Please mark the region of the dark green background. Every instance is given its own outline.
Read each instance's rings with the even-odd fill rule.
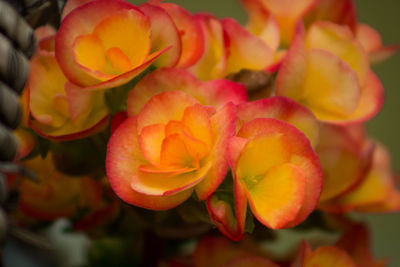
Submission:
[[[400,173],[400,65],[400,54],[396,54],[395,56],[377,66],[373,66],[385,87],[385,103],[380,113],[368,123],[368,127],[370,134],[387,146],[392,154],[392,162],[397,173]],[[389,44],[400,44],[400,0],[357,0],[358,16],[360,22],[367,23],[375,28],[381,33],[384,43]],[[400,266],[400,214],[367,215],[365,217],[371,224],[373,236],[373,248],[377,257],[392,259],[390,267],[395,267]],[[243,24],[246,20],[246,16],[238,0],[177,0],[169,2],[178,3],[193,12],[210,12],[220,17],[233,17]],[[134,3],[142,2],[133,0]]]

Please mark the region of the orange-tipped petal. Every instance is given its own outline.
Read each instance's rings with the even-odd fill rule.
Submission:
[[[144,127],[155,124],[167,124],[171,120],[176,120],[178,121],[182,119],[184,112],[186,108],[195,104],[199,102],[188,94],[181,91],[167,91],[154,96],[145,104],[138,116],[138,125],[137,129],[139,134]]]
[[[278,165],[269,169],[263,177],[255,177],[246,181],[247,187],[247,194],[252,211],[259,221],[265,225],[273,229],[278,229],[283,227],[288,223],[294,220],[300,209],[304,201],[305,191],[305,176],[303,172],[300,168],[293,164],[285,163],[287,164]]]
[[[137,43],[145,46],[145,38],[150,39],[150,24],[147,18],[131,4],[121,1],[110,1],[102,0],[91,2],[74,9],[63,21],[58,31],[56,38],[56,57],[63,71],[70,81],[81,86],[88,86],[99,83],[100,80],[77,65],[74,56],[73,45],[78,37],[90,34],[92,34],[96,27],[99,26],[97,30],[102,35],[97,37],[106,42],[104,45],[106,49],[114,47],[126,48],[125,55],[126,53],[131,60],[135,54],[134,50],[135,46],[128,47],[130,43],[119,43],[129,41],[128,39],[137,37],[132,31],[137,30],[141,33],[142,29],[148,31],[147,36],[137,36],[144,41]],[[122,29],[113,32],[111,28],[107,28],[107,26],[123,25],[125,23],[131,25],[129,34],[125,33],[127,29]],[[137,56],[143,59],[148,53],[149,47],[142,49],[146,55],[139,54]],[[125,17],[118,18],[117,13],[125,11]],[[143,28],[138,25],[134,25],[135,22],[140,24]],[[147,45],[150,46],[149,40]]]
[[[201,169],[181,174],[175,174],[151,173],[139,171],[133,175],[130,185],[133,190],[139,193],[151,196],[170,196],[178,194],[179,196],[183,191],[188,191],[192,192],[191,188],[200,182],[204,177],[210,169],[210,164],[204,165]]]
[[[266,68],[273,63],[273,51],[262,39],[250,33],[237,22],[234,19],[226,18],[221,21],[222,25],[228,36],[230,41],[230,53],[227,64],[227,74],[238,72],[243,69],[257,70],[261,70]]]
[[[165,138],[165,125],[161,124],[152,124],[143,128],[140,132],[138,140],[139,146],[142,153],[144,157],[147,161],[153,165],[158,166],[160,165],[160,155],[164,138]]]
[[[148,16],[151,22],[152,40],[152,52],[164,49],[170,47],[170,49],[161,55],[154,63],[155,66],[160,67],[172,67],[176,65],[180,59],[181,55],[182,46],[181,45],[180,34],[172,19],[168,14],[168,13],[161,8],[153,5],[147,4],[142,4],[139,8],[144,14]]]
[[[211,169],[201,182],[196,187],[196,193],[200,200],[206,200],[217,188],[221,184],[227,173],[228,169],[228,161],[227,148],[229,140],[235,134],[236,110],[234,104],[228,103],[222,108],[210,119],[212,128],[214,133],[214,145],[206,160],[213,162]]]
[[[303,106],[297,103],[297,102],[285,97],[273,97],[262,100],[259,100],[242,104],[238,106],[238,128],[255,118],[274,118],[285,121],[295,126],[305,134],[309,139],[313,147],[315,147],[319,140],[319,124],[312,112]]]
[[[369,63],[367,54],[360,43],[356,39],[354,35],[348,27],[339,25],[326,21],[324,22],[317,22],[312,25],[308,31],[305,40],[307,49],[320,49],[328,51],[332,53],[348,64],[357,74],[361,85],[364,81],[369,71]]]
[[[383,105],[384,99],[384,89],[382,84],[376,74],[371,71],[370,70],[361,89],[361,96],[360,101],[355,111],[351,115],[345,124],[351,124],[364,122],[372,118],[379,112]]]
[[[127,102],[127,110],[128,116],[134,116],[138,114],[146,103],[154,96],[163,92],[180,90],[189,94],[198,99],[202,94],[200,93],[202,84],[198,79],[189,72],[183,69],[167,68],[163,68],[155,71],[143,78],[129,94]]]
[[[153,196],[142,194],[132,189],[131,185],[132,179],[137,173],[140,166],[146,163],[139,148],[137,130],[137,126],[136,117],[131,117],[124,121],[113,134],[109,141],[106,163],[107,176],[113,189],[119,197],[128,203],[148,209],[159,210],[164,210],[169,209],[178,205],[187,199],[191,194],[193,190],[185,190],[171,196]]]
[[[279,24],[281,35],[281,44],[289,45],[294,35],[296,24],[318,1],[314,0],[301,0],[297,1],[283,0],[260,0],[263,4],[271,13],[275,15]]]
[[[316,49],[312,49],[306,52],[303,41],[303,30],[299,27],[291,48],[282,65],[278,74],[276,82],[276,94],[289,97],[304,105],[310,109],[319,120],[334,122],[342,122],[348,120],[348,118],[355,110],[360,100],[361,91],[359,81],[356,72],[349,67],[346,63],[331,53],[326,51]]]
[[[35,140],[32,134],[20,128],[19,128],[14,131],[14,134],[18,141],[18,147],[17,154],[15,160],[20,160],[29,155],[29,154],[33,149],[35,145]]]
[[[267,162],[271,167],[278,164],[291,163],[302,169],[304,173],[306,185],[304,203],[301,208],[295,219],[288,223],[285,227],[294,226],[302,221],[314,210],[319,198],[322,187],[322,173],[318,157],[312,149],[309,141],[301,131],[285,122],[270,118],[263,118],[261,119],[256,119],[244,125],[239,131],[238,136],[244,138],[252,139],[258,136],[266,136],[264,140],[266,146],[269,140],[272,146],[276,150],[272,151],[267,145],[262,152],[259,146],[255,146],[255,150],[259,150],[262,156],[254,154],[249,152],[249,156],[247,161],[253,168],[246,168],[242,171],[238,172],[241,162],[241,158],[246,150],[249,146],[249,143],[241,154],[238,161],[235,172],[238,180],[242,180],[241,173],[245,173],[256,176],[263,174],[256,172],[266,170],[266,163],[261,160],[267,156],[269,156],[265,159],[271,158],[271,162]],[[271,151],[272,154],[266,154],[267,151]],[[261,165],[255,165],[258,161]],[[279,154],[279,158],[275,157]],[[249,160],[253,157],[253,161]]]
[[[372,155],[370,149],[364,151],[363,142],[358,142],[357,138],[353,136],[349,128],[329,125],[323,125],[321,128],[321,137],[320,142],[317,147],[317,152],[320,159],[324,174],[324,185],[320,200],[322,202],[333,198],[345,193],[353,187],[363,179],[370,165],[371,157]]]
[[[343,25],[347,25],[354,33],[357,25],[357,18],[355,2],[352,0],[319,0],[315,6],[310,10],[304,18],[306,25],[310,25],[314,22],[319,21],[329,21],[338,24]]]
[[[242,239],[243,235],[242,229],[240,229],[237,221],[234,214],[234,209],[229,202],[223,199],[219,198],[217,194],[213,194],[207,201],[207,207],[210,217],[213,222],[222,233],[229,238],[234,241],[238,241]]]
[[[70,12],[79,7],[87,3],[94,1],[95,0],[68,0],[65,5],[63,9],[63,11],[61,15],[61,20],[63,20]]]
[[[264,41],[274,52],[278,49],[280,41],[280,31],[278,23],[274,15],[269,12],[262,4],[259,0],[241,0],[246,9],[249,14],[249,20],[246,27],[250,32],[264,40]]]
[[[344,251],[336,247],[330,246],[318,247],[315,251],[310,253],[306,259],[304,267],[322,266],[331,267],[357,267],[357,265],[351,257]]]
[[[129,94],[127,102],[127,111],[129,116],[137,115],[145,104],[149,101],[152,96],[163,92],[179,90],[188,94],[195,98],[203,105],[210,105],[218,109],[222,107],[229,102],[237,104],[247,101],[247,96],[245,87],[243,85],[226,80],[215,80],[205,83],[201,82],[191,73],[184,69],[167,68],[163,68],[157,70],[143,78]]]
[[[373,28],[366,24],[358,24],[356,31],[356,37],[368,54],[371,64],[376,64],[381,62],[392,56],[396,53],[398,49],[398,45],[392,45],[384,46],[382,42],[380,34]]]
[[[201,58],[192,66],[189,69],[193,74],[201,80],[206,81],[221,78],[226,76],[227,63],[229,52],[228,47],[229,41],[227,38],[221,23],[218,19],[210,15],[202,14],[195,17],[201,26],[204,38],[205,45],[204,48],[204,52]]]
[[[202,56],[204,52],[204,38],[202,30],[199,22],[195,19],[193,15],[179,5],[172,3],[161,3],[160,6],[168,12],[175,24],[178,29],[180,36],[182,44],[182,51],[180,59],[177,67],[184,68],[190,67],[198,61]]]

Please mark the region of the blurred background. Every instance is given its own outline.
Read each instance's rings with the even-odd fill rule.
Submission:
[[[383,83],[385,88],[385,101],[384,106],[379,114],[367,124],[370,135],[387,146],[392,155],[392,163],[396,173],[400,173],[400,53],[397,53],[395,56],[373,68]],[[396,0],[356,0],[358,17],[359,22],[366,23],[378,30],[382,37],[384,44],[400,44],[400,1]],[[376,215],[361,216],[368,221],[371,227],[373,248],[375,255],[379,258],[386,258],[391,260],[390,267],[400,266],[400,214],[382,214]],[[221,18],[226,17],[232,17],[238,20],[243,25],[246,21],[246,15],[238,0],[222,0],[224,1],[208,0],[197,1],[191,0],[171,0],[168,2],[173,2],[181,5],[193,12],[210,12]],[[144,1],[131,1],[135,3]]]

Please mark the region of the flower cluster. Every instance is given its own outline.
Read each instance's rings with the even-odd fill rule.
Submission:
[[[396,189],[388,153],[384,147],[367,136],[363,124],[378,113],[383,103],[383,86],[371,69],[371,64],[384,60],[396,51],[397,46],[384,46],[377,32],[367,25],[357,23],[353,1],[347,0],[242,0],[250,19],[245,27],[230,18],[221,19],[209,14],[193,14],[176,4],[153,0],[137,6],[122,0],[69,0],[62,15],[61,25],[58,30],[45,26],[37,30],[38,49],[31,61],[31,73],[23,100],[26,119],[20,134],[21,144],[19,158],[28,157],[23,163],[44,179],[39,185],[21,184],[21,212],[47,220],[63,216],[74,217],[79,209],[89,210],[86,221],[112,217],[119,210],[113,199],[105,202],[108,185],[125,203],[151,210],[168,210],[179,206],[189,199],[199,202],[206,208],[210,221],[226,236],[238,242],[251,227],[253,215],[263,225],[272,229],[292,228],[303,222],[315,210],[331,213],[360,212],[390,212],[400,210],[400,194]],[[106,153],[101,163],[81,177],[69,178],[63,172],[59,157],[55,156],[59,145],[85,140]],[[313,251],[304,243],[294,266],[312,266],[334,258],[343,262],[340,266],[354,266],[363,257],[357,254],[354,259],[337,247],[322,247]],[[275,265],[270,260],[245,254],[232,265],[225,260],[226,266]],[[208,239],[200,244],[194,262],[205,259],[203,250],[211,249],[213,241]],[[52,140],[50,153],[43,153],[43,140]],[[94,179],[94,173],[107,176],[109,184]],[[338,244],[348,246],[348,239]],[[66,161],[71,161],[78,156],[74,154]]]

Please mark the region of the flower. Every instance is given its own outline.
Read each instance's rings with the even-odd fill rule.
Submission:
[[[318,158],[306,136],[294,126],[277,119],[260,117],[244,124],[238,132],[236,137],[231,139],[229,147],[230,164],[233,170],[234,182],[235,206],[239,227],[243,228],[246,211],[247,199],[252,212],[259,221],[268,227],[275,229],[291,227],[303,221],[316,206],[322,186],[322,175]]]
[[[195,189],[198,199],[207,199],[223,180],[228,170],[228,165],[226,157],[226,149],[228,140],[235,132],[235,106],[231,101],[239,103],[245,101],[245,89],[241,85],[228,81],[222,80],[202,83],[185,70],[173,69],[160,69],[145,77],[131,92],[128,101],[128,112],[129,118],[119,125],[109,141],[106,163],[107,175],[110,181],[111,186],[120,198],[131,204],[150,209],[161,210],[172,208],[178,205],[189,197]]]
[[[330,181],[324,189],[330,192],[337,189],[341,186],[342,190],[333,195],[329,199],[321,198],[320,209],[337,213],[345,212],[353,210],[360,212],[394,212],[400,210],[400,192],[396,189],[395,176],[391,168],[389,154],[385,147],[368,139],[364,136],[358,137],[359,143],[373,149],[369,149],[370,153],[361,158],[361,164],[359,158],[352,159],[358,164],[361,165],[354,169],[357,165],[352,168],[349,165],[348,161],[340,163],[337,167],[342,169],[346,168],[346,172],[354,176],[337,174],[329,179]],[[338,183],[338,179],[348,178],[351,183],[344,181]],[[347,187],[339,185],[344,183]],[[332,164],[332,162],[328,162],[324,164]],[[332,183],[339,184],[334,186]],[[323,192],[322,196],[327,195]],[[339,142],[344,141],[339,139]]]
[[[273,228],[291,227],[304,220],[315,207],[321,190],[322,180],[319,168],[319,162],[310,146],[315,147],[319,138],[319,123],[310,111],[289,98],[281,97],[273,97],[267,99],[238,104],[237,113],[238,118],[237,122],[238,136],[231,139],[229,150],[234,178],[234,197],[218,192],[208,199],[207,206],[211,219],[222,233],[231,239],[237,241],[241,239],[245,228],[247,199],[253,199],[256,194],[249,189],[260,185],[259,195],[265,193],[270,198],[263,201],[266,206],[270,201],[276,205],[269,210],[260,211],[263,205],[259,202],[251,202],[251,209],[258,219],[267,226]],[[289,153],[284,156],[288,162],[297,157],[295,150],[291,146],[304,150],[300,161],[296,163],[300,166],[299,170],[303,173],[301,169],[305,169],[306,177],[297,177],[295,172],[285,178],[296,180],[306,192],[302,199],[303,203],[297,202],[291,202],[293,206],[301,207],[301,211],[297,211],[293,214],[288,210],[282,211],[288,213],[288,217],[295,216],[291,223],[285,222],[283,218],[273,218],[273,213],[284,204],[274,200],[275,198],[271,190],[283,198],[291,194],[285,191],[290,185],[284,184],[262,189],[262,183],[274,180],[268,176],[252,185],[245,180],[260,178],[278,166],[296,167],[282,161],[273,163],[285,149]],[[242,159],[241,168],[245,168],[247,172],[255,172],[260,174],[250,176],[237,173],[239,166],[237,166]],[[267,138],[265,143],[253,139],[263,138],[263,131],[271,132],[265,135],[275,136],[276,140],[271,137],[269,144]],[[246,133],[250,137],[241,136],[242,131],[247,128]],[[249,142],[254,142],[249,148],[245,148]],[[276,175],[277,184],[281,177]],[[298,137],[300,143],[293,142]],[[282,141],[287,145],[281,146]],[[266,220],[263,216],[270,217]],[[288,138],[285,142],[281,140]]]
[[[172,66],[178,63],[181,52],[181,45],[178,31],[169,15],[161,7],[145,4],[138,8],[127,2],[119,0],[114,1],[98,0],[84,4],[72,10],[63,20],[57,34],[55,46],[57,61],[68,80],[82,88],[91,89],[106,89],[122,85],[131,80],[154,62],[157,66]]]
[[[20,198],[19,207],[23,214],[38,220],[47,221],[63,217],[71,217],[78,216],[80,212],[85,210],[90,211],[96,207],[101,200],[102,196],[101,188],[93,178],[89,176],[73,177],[64,174],[56,170],[52,160],[52,156],[50,152],[44,160],[39,156],[23,161],[22,165],[35,173],[40,181],[36,183],[28,179],[23,179],[19,187]],[[9,181],[12,182],[15,177]]]
[[[71,140],[86,137],[102,130],[107,126],[109,112],[104,99],[104,92],[99,92],[81,91],[78,87],[67,80],[60,68],[54,54],[54,30],[48,27],[37,29],[37,35],[43,38],[39,42],[39,48],[30,63],[31,71],[26,88],[28,101],[29,118],[28,123],[33,130],[40,135],[53,140]]]
[[[356,30],[356,37],[368,54],[371,64],[376,64],[381,62],[395,54],[397,52],[399,45],[391,45],[383,46],[381,38],[378,32],[370,26],[366,24],[358,24]]]
[[[386,261],[377,261],[374,259],[369,247],[370,243],[368,231],[364,225],[360,224],[355,224],[342,236],[334,246],[323,246],[316,248],[313,252],[308,244],[304,241],[300,244],[296,257],[291,266],[296,267],[324,266],[327,264],[335,264],[331,266],[349,267],[364,266],[386,266]]]
[[[202,27],[205,40],[205,50],[203,55],[196,64],[190,67],[191,72],[204,81],[215,79],[222,78],[230,74],[238,72],[243,69],[256,70],[265,70],[274,63],[274,54],[272,48],[260,38],[250,32],[233,19],[227,18],[220,20],[210,15],[204,14],[199,14],[197,18]]]
[[[363,122],[376,115],[383,103],[383,87],[376,75],[369,69],[368,58],[364,50],[348,28],[328,22],[316,22],[310,28],[305,36],[303,24],[298,24],[296,35],[289,51],[280,68],[276,81],[276,94],[289,97],[309,108],[319,120],[330,123],[339,124],[351,124]]]
[[[235,267],[246,266],[254,266],[277,267],[279,266],[267,258],[265,256],[257,246],[258,245],[249,240],[245,243],[236,244],[222,237],[216,237],[206,236],[198,243],[192,257],[194,266],[197,267],[207,266],[214,267],[231,266]]]

